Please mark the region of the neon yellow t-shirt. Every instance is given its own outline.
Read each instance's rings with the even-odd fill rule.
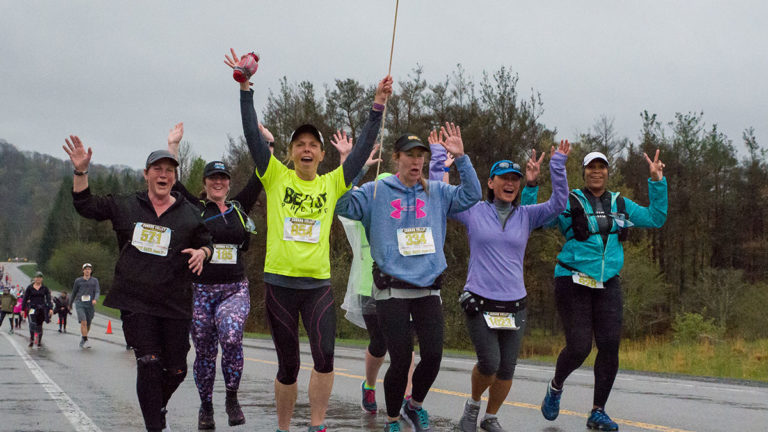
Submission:
[[[263,177],[256,171],[265,190],[267,199],[267,248],[264,272],[293,277],[310,277],[318,279],[330,279],[329,240],[330,230],[337,201],[349,188],[344,181],[343,169],[341,166],[329,173],[317,176],[311,181],[306,181],[299,178],[294,171],[288,168],[272,155]]]

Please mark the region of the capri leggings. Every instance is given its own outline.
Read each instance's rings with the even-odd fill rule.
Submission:
[[[247,278],[238,282],[226,284],[193,284],[194,297],[191,333],[196,353],[193,369],[194,378],[202,402],[211,402],[216,371],[216,362],[219,343],[222,348],[221,366],[227,390],[238,390],[242,374],[244,361],[242,344],[244,324],[250,309],[249,284]]]
[[[618,276],[605,281],[605,289],[595,289],[573,283],[571,277],[556,277],[555,282],[555,298],[558,311],[563,324],[566,338],[566,346],[558,356],[554,381],[556,386],[562,387],[566,378],[583,363],[591,351],[593,333],[598,352],[594,364],[595,383],[593,405],[604,408],[608,398],[618,370],[619,360],[619,346],[621,333],[623,308],[621,291]]]
[[[311,289],[295,289],[271,285],[265,282],[265,303],[268,321],[278,359],[278,367],[277,380],[283,385],[293,385],[296,381],[300,366],[298,322],[300,314],[305,329],[309,337],[310,347],[315,371],[322,373],[333,372],[336,321],[334,300],[330,286]]]
[[[425,297],[409,299],[392,298],[384,300],[377,300],[377,308],[379,320],[390,356],[390,364],[384,379],[385,397],[388,417],[398,417],[407,384],[409,370],[412,358],[413,342],[410,319],[413,318],[413,329],[418,337],[420,360],[414,371],[412,381],[412,398],[417,402],[423,402],[439,371],[442,357],[444,324],[441,300],[439,296],[430,295]]]
[[[495,375],[498,380],[511,380],[515,371],[516,363],[521,346],[527,319],[527,310],[523,309],[515,313],[515,322],[519,330],[501,330],[489,328],[482,314],[466,315],[466,321],[469,334],[477,355],[477,367],[480,374],[488,376]]]

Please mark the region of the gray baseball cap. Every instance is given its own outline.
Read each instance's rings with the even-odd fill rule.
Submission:
[[[146,168],[159,161],[163,159],[167,159],[171,160],[174,165],[178,167],[179,163],[175,156],[166,150],[156,150],[149,154],[146,163]]]

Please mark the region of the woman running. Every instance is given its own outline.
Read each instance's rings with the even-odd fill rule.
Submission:
[[[66,333],[67,320],[68,316],[71,312],[69,304],[69,298],[67,292],[63,291],[60,296],[54,299],[55,307],[56,312],[58,316],[59,333]]]
[[[487,200],[478,203],[468,210],[452,216],[466,226],[470,249],[469,266],[466,284],[460,300],[465,313],[466,325],[477,355],[477,361],[471,373],[471,398],[466,401],[463,415],[459,422],[459,429],[464,432],[477,430],[477,422],[483,393],[488,389],[488,404],[480,428],[489,432],[504,432],[496,415],[509,392],[527,321],[526,292],[523,271],[523,264],[527,242],[532,231],[552,220],[565,209],[568,192],[565,164],[571,147],[566,141],[561,143],[557,151],[552,146],[550,166],[552,181],[552,197],[544,204],[519,206],[523,174],[518,164],[508,160],[500,160],[492,165],[487,183]],[[528,163],[527,176],[536,176],[538,167],[534,152]],[[438,156],[437,165],[444,165]],[[437,139],[435,132],[432,139]]]
[[[295,169],[290,169],[273,156],[259,129],[249,81],[240,82],[240,104],[244,134],[256,167],[256,172],[264,187],[267,199],[267,249],[264,271],[266,313],[278,358],[278,371],[275,383],[275,394],[279,430],[285,431],[289,429],[297,394],[296,380],[300,369],[298,323],[300,314],[308,335],[314,364],[309,385],[309,397],[311,412],[309,431],[322,431],[333,382],[333,359],[335,331],[335,310],[330,281],[329,235],[337,200],[349,189],[372,150],[380,125],[385,102],[392,89],[392,78],[388,76],[379,82],[368,119],[361,132],[358,143],[341,166],[324,175],[317,175],[318,167],[325,155],[323,138],[318,129],[310,124],[301,125],[293,132],[288,149],[289,158]],[[234,68],[241,61],[232,49],[225,63]]]
[[[222,349],[221,367],[226,389],[225,408],[230,426],[245,424],[245,418],[237,397],[244,362],[242,342],[244,325],[250,309],[249,282],[245,274],[244,254],[249,248],[250,234],[255,233],[255,227],[248,215],[263,188],[254,173],[246,186],[229,199],[231,174],[225,163],[221,161],[212,161],[204,166],[203,179],[204,191],[201,198],[195,197],[178,181],[174,186],[188,201],[196,206],[213,238],[213,257],[200,275],[195,277],[193,285],[193,314],[191,334],[196,353],[193,369],[193,374],[201,402],[198,417],[198,430],[216,429],[212,400],[219,343]],[[168,138],[168,151],[177,157],[180,143],[183,136],[183,123],[179,123],[170,132]]]
[[[554,378],[549,383],[540,409],[547,420],[555,420],[559,413],[559,404],[566,378],[583,363],[591,351],[593,335],[598,350],[594,366],[595,383],[592,410],[588,416],[587,428],[605,431],[618,431],[618,425],[606,414],[604,409],[618,370],[623,306],[619,275],[624,259],[622,243],[630,226],[660,228],[666,222],[667,208],[667,182],[663,175],[664,164],[660,161],[658,149],[653,160],[644,155],[650,171],[648,183],[650,206],[645,207],[606,189],[609,172],[609,159],[601,152],[591,152],[583,159],[583,176],[586,187],[571,191],[566,210],[554,221],[567,240],[558,256],[555,271],[555,301],[565,332],[566,346],[558,356]]]
[[[30,340],[28,346],[31,347],[36,344],[40,349],[43,333],[43,323],[50,320],[53,313],[53,307],[50,290],[47,286],[43,285],[43,272],[37,271],[34,277],[33,283],[26,288],[23,298],[29,324]]]
[[[422,404],[439,371],[442,356],[443,338],[443,319],[440,292],[442,281],[441,275],[447,266],[443,250],[447,216],[468,209],[481,198],[481,189],[469,157],[465,155],[459,127],[446,123],[445,148],[455,156],[462,183],[459,187],[436,181],[427,181],[421,175],[429,148],[415,135],[405,134],[395,142],[393,156],[398,168],[397,174],[365,185],[345,195],[337,205],[337,213],[350,219],[361,221],[366,230],[375,264],[373,272],[375,287],[373,291],[378,317],[385,339],[391,362],[384,379],[384,387],[388,421],[385,431],[399,431],[401,413],[415,431],[430,431],[429,417]],[[413,373],[412,398],[403,405],[403,400],[413,348],[411,332],[411,316],[420,347],[420,360]]]
[[[143,173],[148,190],[126,195],[95,196],[90,193],[87,174],[93,150],[85,148],[78,136],[70,136],[63,147],[74,165],[73,196],[74,207],[81,216],[101,221],[110,220],[117,236],[120,252],[116,263],[113,283],[103,305],[121,310],[122,327],[127,345],[133,347],[137,362],[137,380],[136,389],[146,428],[150,431],[159,431],[166,428],[166,404],[186,376],[192,306],[192,275],[201,273],[204,262],[212,257],[211,237],[200,216],[199,210],[171,189],[176,180],[177,159],[166,150],[156,150],[148,156]]]

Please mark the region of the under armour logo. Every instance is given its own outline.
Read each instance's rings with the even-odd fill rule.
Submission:
[[[401,199],[397,199],[390,202],[391,206],[395,209],[390,213],[391,218],[400,219],[402,211],[415,211],[417,219],[423,218],[427,216],[426,212],[421,208],[424,208],[426,204],[423,200],[419,199],[416,200],[416,206],[407,206],[403,207],[401,203]]]

